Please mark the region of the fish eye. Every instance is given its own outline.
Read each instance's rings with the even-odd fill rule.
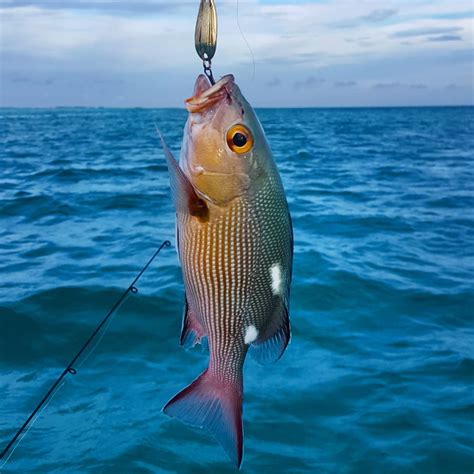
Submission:
[[[232,151],[239,154],[243,154],[248,152],[253,146],[253,137],[249,129],[245,126],[241,124],[238,124],[231,127],[228,131],[226,135],[226,140],[229,147]]]

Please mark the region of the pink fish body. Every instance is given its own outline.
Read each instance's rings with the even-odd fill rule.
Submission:
[[[231,75],[225,76],[212,87],[201,74],[196,81],[194,96],[186,101],[189,116],[185,129],[179,165],[163,142],[169,170],[173,199],[176,207],[178,249],[186,291],[181,344],[190,347],[207,338],[210,356],[208,369],[166,404],[163,412],[186,423],[206,430],[215,436],[238,467],[241,463],[243,450],[242,405],[244,361],[248,351],[260,364],[278,360],[285,350],[290,338],[289,314],[288,310],[292,263],[293,244],[291,220],[282,184],[263,131],[253,109],[243,96]]]

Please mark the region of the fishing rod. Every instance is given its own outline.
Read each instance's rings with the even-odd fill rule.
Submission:
[[[139,289],[135,286],[141,277],[159,254],[163,247],[169,247],[171,244],[169,240],[164,240],[155,252],[128,287],[122,294],[103,319],[98,325],[70,362],[64,369],[60,375],[51,386],[47,392],[1,453],[0,460],[3,459],[14,445],[20,436],[28,427],[36,415],[46,403],[51,400],[53,394],[67,374],[76,375],[77,371],[74,366],[78,360],[110,319],[129,294],[137,294]],[[7,459],[0,469],[4,466],[8,459]]]

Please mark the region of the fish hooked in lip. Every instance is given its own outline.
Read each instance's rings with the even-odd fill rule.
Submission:
[[[193,113],[205,111],[226,98],[230,100],[231,93],[234,85],[234,76],[230,74],[223,77],[212,86],[205,75],[201,74],[197,79],[194,88],[193,96],[185,100],[185,104],[188,111]]]
[[[168,147],[164,144],[165,154],[170,177],[172,196],[176,210],[178,252],[185,286],[185,306],[180,343],[187,348],[207,341],[209,349],[209,366],[201,375],[169,401],[163,409],[164,413],[183,422],[206,430],[218,440],[238,468],[241,464],[243,452],[242,400],[243,396],[243,365],[248,352],[258,363],[264,364],[278,360],[284,352],[290,339],[289,302],[293,252],[293,241],[291,219],[282,183],[262,128],[253,109],[241,92],[232,75],[227,75],[211,86],[205,76],[201,75],[196,80],[193,96],[185,101],[189,114],[184,134],[179,164],[173,157]]]

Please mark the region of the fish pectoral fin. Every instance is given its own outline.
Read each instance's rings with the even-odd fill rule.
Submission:
[[[157,129],[163,148],[166,159],[167,166],[170,174],[170,185],[173,200],[177,213],[189,214],[197,217],[203,220],[207,220],[209,211],[208,207],[205,201],[198,196],[192,184],[182,170],[166,143],[160,131]]]
[[[185,296],[185,301],[182,328],[180,339],[180,345],[187,349],[193,347],[199,343],[203,345],[203,349],[208,344],[202,339],[207,337],[206,333],[199,317],[196,313],[191,310],[191,309]]]
[[[289,320],[288,306],[283,298],[279,298],[277,306],[271,319],[267,326],[261,331],[257,340],[250,345],[249,352],[253,359],[260,364],[265,365],[279,360],[283,354],[289,342],[291,334]]]

